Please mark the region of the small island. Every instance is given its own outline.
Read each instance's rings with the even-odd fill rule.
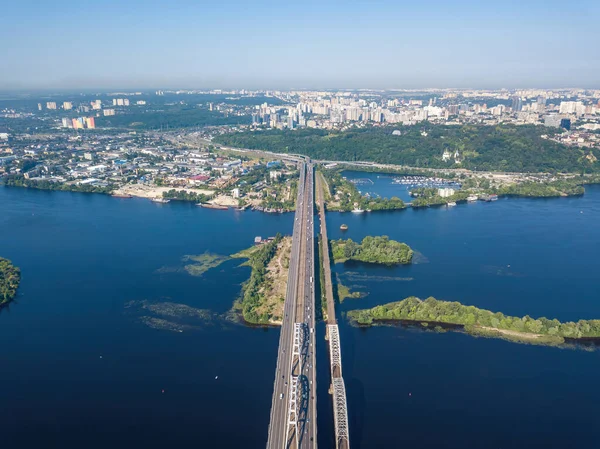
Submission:
[[[8,303],[14,299],[20,282],[20,269],[12,264],[10,260],[4,258],[0,258],[0,307]]]
[[[580,320],[576,322],[561,322],[555,319],[507,316],[501,313],[464,305],[458,302],[441,301],[431,297],[424,300],[414,297],[409,297],[401,301],[394,302],[368,309],[350,311],[347,315],[351,321],[364,326],[394,322],[412,322],[427,325],[448,325],[457,326],[469,334],[501,338],[512,341],[550,345],[560,345],[566,342],[574,342],[600,338],[600,320]]]
[[[407,264],[411,263],[413,255],[413,251],[407,244],[391,240],[386,236],[366,236],[360,244],[355,242],[350,239],[344,240],[343,239],[331,241],[332,254],[334,259],[334,263],[342,263],[350,260],[376,264],[392,265]]]

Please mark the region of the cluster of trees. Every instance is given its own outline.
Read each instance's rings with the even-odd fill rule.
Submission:
[[[260,246],[256,251],[249,253],[249,259],[247,263],[251,268],[251,272],[250,279],[243,285],[242,310],[242,314],[245,321],[256,324],[265,324],[269,322],[270,317],[267,313],[258,314],[257,309],[263,302],[260,292],[266,278],[268,264],[275,255],[277,250],[277,247],[282,238],[281,234],[277,234],[273,241]]]
[[[555,319],[540,318],[535,319],[528,316],[520,317],[513,317],[472,306],[466,306],[458,302],[439,301],[431,296],[424,301],[413,296],[400,301],[378,306],[373,308],[348,312],[348,317],[361,324],[367,325],[379,320],[403,320],[445,323],[465,326],[467,332],[471,328],[484,327],[501,330],[513,331],[528,334],[540,334],[554,337],[571,338],[600,337],[600,320],[581,320],[577,322],[561,322]]]
[[[188,201],[197,203],[204,202],[208,201],[211,197],[204,194],[185,191],[186,190],[178,190],[172,189],[163,193],[163,198],[168,199],[184,201]]]
[[[412,195],[415,197],[411,203],[414,208],[430,206],[443,205],[452,202],[466,201],[466,200],[470,193],[465,190],[461,190],[457,191],[452,195],[448,197],[441,197],[438,193],[438,188],[416,188],[411,191]]]
[[[109,194],[116,188],[114,185],[110,184],[106,186],[98,186],[90,184],[81,184],[69,183],[69,184],[45,180],[35,180],[25,179],[23,175],[17,174],[6,176],[3,180],[4,185],[8,186],[23,187],[44,190],[51,190],[66,191],[90,193],[100,193]]]
[[[12,264],[10,260],[4,258],[0,258],[0,306],[7,303],[13,299],[15,295],[20,282],[20,269]]]
[[[409,246],[403,243],[392,240],[387,236],[366,236],[360,244],[348,239],[332,240],[331,245],[333,257],[335,262],[343,262],[347,260],[353,260],[371,263],[391,265],[402,264],[407,264],[412,261],[413,251]]]
[[[585,190],[580,184],[581,180],[560,180],[551,182],[528,182],[501,187],[496,189],[492,189],[493,192],[503,196],[539,197],[551,197],[570,196],[583,195]]]
[[[275,130],[226,134],[215,138],[216,142],[230,146],[279,152],[304,154],[316,159],[352,161],[366,161],[426,168],[438,168],[459,167],[482,171],[543,172],[559,171],[563,172],[600,171],[600,164],[594,163],[584,157],[590,153],[600,160],[600,150],[569,147],[541,137],[557,132],[542,126],[527,126],[499,125],[495,126],[473,125],[452,126],[422,123],[410,126],[368,127],[343,131],[335,131],[316,129],[288,130]],[[458,165],[452,157],[445,161],[441,158],[445,150],[453,155],[458,152]],[[391,135],[395,129],[401,130],[402,135]]]

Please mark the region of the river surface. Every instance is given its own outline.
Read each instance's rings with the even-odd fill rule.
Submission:
[[[0,256],[12,259],[24,273],[16,302],[0,311],[0,378],[4,384],[0,391],[0,443],[1,448],[265,447],[279,330],[243,327],[216,318],[207,323],[185,318],[186,328],[151,326],[143,319],[151,313],[139,301],[182,304],[220,314],[229,310],[250,270],[231,260],[197,278],[181,270],[185,254],[230,254],[252,245],[254,237],[291,232],[293,216],[203,209],[177,202],[161,205],[140,199],[117,199],[105,196],[0,187]],[[600,370],[600,353],[522,345],[450,332],[442,334],[398,327],[354,328],[340,318],[344,377],[347,385],[352,448],[502,448],[595,447],[600,437],[600,420],[595,412],[600,399],[596,383]],[[357,264],[335,265],[335,271],[346,285],[369,296],[344,301],[339,312],[402,299],[410,295],[459,301],[510,314],[571,320],[600,317],[600,235],[600,187],[588,187],[584,197],[549,200],[510,199],[445,208],[391,212],[328,214],[330,238],[386,235],[409,244],[420,253],[412,266],[386,268]],[[333,447],[327,354],[322,324],[318,329],[318,423],[320,447]],[[343,222],[350,226],[346,233],[338,229]]]

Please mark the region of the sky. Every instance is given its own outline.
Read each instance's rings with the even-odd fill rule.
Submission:
[[[432,87],[480,88],[551,87],[577,87],[600,88],[600,1],[576,0],[486,0],[342,1],[182,0],[84,0],[56,2],[45,0],[0,0],[0,89],[167,88],[225,88],[270,89],[368,88],[409,89]]]

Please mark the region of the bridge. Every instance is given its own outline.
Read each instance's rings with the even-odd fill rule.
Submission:
[[[287,285],[274,384],[267,445],[267,449],[282,449],[317,448],[316,370],[314,265],[315,257],[314,230],[314,179],[313,166],[310,160],[299,159],[300,173]],[[342,374],[342,363],[339,330],[336,321],[323,195],[323,180],[317,176],[317,198],[319,206],[321,241],[323,250],[324,286],[327,305],[327,337],[329,344],[332,400],[334,407],[335,440],[337,449],[349,449],[348,417],[345,386]]]
[[[287,286],[279,345],[268,435],[267,448],[276,449],[283,449],[313,448],[317,447],[316,406],[316,363],[314,337],[315,316],[314,263],[314,202],[313,169],[311,162],[305,163],[302,159],[300,163],[300,174]]]
[[[330,368],[332,384],[331,389],[333,402],[334,416],[335,440],[337,449],[349,449],[350,445],[349,439],[348,416],[345,386],[342,374],[342,361],[340,337],[335,312],[335,305],[333,295],[331,268],[324,202],[325,180],[319,172],[317,178],[317,202],[319,209],[321,242],[323,255],[324,283],[325,295],[327,303],[327,337],[329,344]]]

